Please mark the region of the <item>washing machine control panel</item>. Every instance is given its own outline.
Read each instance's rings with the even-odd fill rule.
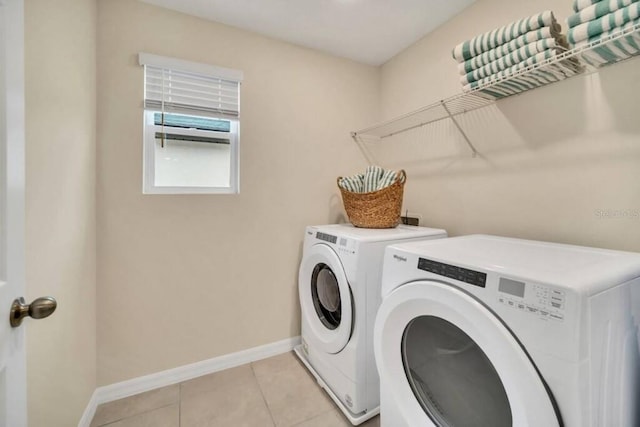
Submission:
[[[316,238],[320,240],[321,240],[335,244],[337,241],[337,236],[321,232],[317,232],[316,234]]]
[[[316,239],[332,244],[331,247],[335,250],[342,255],[352,255],[356,253],[356,241],[345,237],[339,237],[335,235],[330,234],[317,231],[315,234]]]
[[[566,291],[542,284],[527,283],[502,277],[498,281],[498,302],[508,307],[545,319],[563,322],[564,318],[566,303]]]
[[[485,288],[487,275],[484,273],[456,266],[423,258],[419,258],[418,263],[418,269],[439,275],[445,277],[457,280],[476,286]]]

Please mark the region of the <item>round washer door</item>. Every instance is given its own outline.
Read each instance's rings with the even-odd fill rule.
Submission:
[[[305,253],[300,267],[298,285],[303,320],[309,326],[311,334],[304,338],[326,353],[336,353],[342,350],[348,342],[350,337],[353,317],[351,295],[344,269],[337,254],[328,245],[318,244],[313,246]]]
[[[549,427],[562,425],[554,400],[531,360],[513,335],[498,318],[475,298],[450,285],[434,281],[417,281],[399,287],[384,299],[377,315],[374,332],[374,350],[382,385],[387,388],[392,403],[407,425],[436,426],[544,426]]]

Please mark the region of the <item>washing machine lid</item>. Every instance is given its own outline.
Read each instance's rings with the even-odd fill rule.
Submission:
[[[333,354],[342,350],[347,344],[351,336],[353,320],[353,306],[352,297],[344,268],[338,255],[330,246],[323,244],[316,244],[306,250],[301,263],[298,282],[302,319],[308,329],[304,339],[319,350]]]
[[[542,425],[551,427],[562,425],[561,417],[552,394],[534,363],[519,341],[497,316],[472,296],[444,282],[424,280],[402,285],[385,298],[378,312],[374,329],[374,349],[381,380],[407,425],[441,426],[458,425],[529,426]]]
[[[592,295],[636,278],[640,276],[640,254],[634,253],[568,245],[485,235],[472,235],[452,238],[394,244],[388,248],[385,257],[385,267],[394,265],[394,255],[406,258],[411,255],[430,260],[483,272],[494,272],[511,277],[519,277],[533,282],[549,284],[573,290],[579,294]],[[410,280],[416,271],[407,269],[392,277],[383,277],[383,294],[390,292],[392,288]],[[418,263],[411,263],[415,269]]]

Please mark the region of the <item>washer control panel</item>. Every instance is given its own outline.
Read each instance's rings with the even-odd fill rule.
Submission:
[[[565,317],[566,299],[566,291],[548,286],[523,282],[501,277],[503,278],[499,278],[498,289],[498,302],[510,308],[521,311],[528,314],[537,316],[542,319],[563,322]]]
[[[315,238],[322,241],[327,243],[332,244],[332,248],[341,254],[356,254],[356,242],[352,239],[344,237],[321,232],[317,231],[319,232],[315,232]]]
[[[356,254],[356,241],[354,240],[343,237],[339,237],[336,247],[335,246],[336,251],[342,254]]]
[[[419,258],[417,268],[419,269],[445,277],[457,280],[476,286],[485,288],[487,275],[485,273],[468,269],[461,267],[423,258]]]
[[[320,240],[321,240],[335,244],[337,241],[337,236],[321,232],[316,232],[316,238]]]

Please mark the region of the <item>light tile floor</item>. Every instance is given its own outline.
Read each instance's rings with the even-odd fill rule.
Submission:
[[[90,427],[311,427],[347,427],[351,425],[294,354],[290,352],[278,356],[197,378],[178,384],[154,390],[101,405],[97,409]],[[364,427],[379,427],[379,416],[360,425]]]

